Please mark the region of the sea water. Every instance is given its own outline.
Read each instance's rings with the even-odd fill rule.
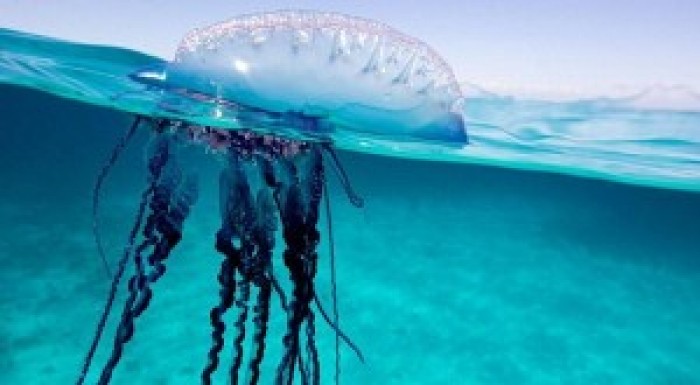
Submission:
[[[355,138],[338,138],[341,159],[367,204],[361,211],[349,204],[337,184],[331,184],[341,324],[366,355],[364,366],[346,349],[342,350],[342,383],[357,384],[700,384],[700,114],[693,109],[647,108],[642,98],[584,100],[561,102],[515,99],[476,91],[464,103],[471,145],[459,150]],[[76,379],[109,286],[92,239],[90,211],[93,181],[107,154],[130,123],[132,115],[157,108],[147,94],[115,99],[113,95],[129,91],[128,71],[158,59],[127,50],[76,45],[4,30],[0,32],[0,266],[0,384],[64,384]],[[179,246],[168,261],[168,273],[157,283],[151,309],[137,321],[136,334],[112,380],[114,384],[197,384],[210,343],[208,311],[217,300],[216,272],[221,258],[213,248],[218,215],[214,169],[205,155],[198,166],[203,191]],[[103,195],[101,221],[111,264],[118,260],[145,181],[143,149],[149,134],[141,131],[116,167]],[[273,301],[273,316],[262,382],[273,379],[285,324],[278,303]],[[319,324],[323,384],[333,381],[333,332]],[[327,240],[320,240],[319,296],[330,304]],[[109,333],[98,351],[95,367],[104,361],[111,348]],[[277,274],[287,274],[276,256]]]

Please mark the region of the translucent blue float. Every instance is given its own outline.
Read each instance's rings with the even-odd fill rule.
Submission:
[[[427,45],[378,22],[338,14],[292,11],[244,16],[191,32],[182,40],[173,62],[134,73],[133,78],[147,84],[181,93],[190,97],[215,101],[221,106],[214,114],[232,113],[235,118],[246,119],[245,113],[248,109],[300,118],[308,123],[297,126],[299,131],[312,136],[335,130],[344,130],[387,137],[411,138],[461,145],[467,140],[463,122],[460,89],[449,66]],[[264,129],[266,125],[263,121],[256,129]]]
[[[183,171],[179,150],[196,142],[223,160],[219,192],[221,226],[215,237],[215,247],[223,256],[219,273],[219,303],[210,310],[212,343],[201,375],[201,384],[211,384],[224,343],[224,314],[235,307],[235,349],[228,382],[258,384],[264,355],[272,291],[277,292],[287,316],[286,334],[280,339],[284,349],[275,374],[276,385],[320,384],[320,361],[315,341],[315,307],[336,333],[336,381],[338,377],[338,343],[341,339],[363,359],[358,349],[338,327],[337,307],[330,317],[322,307],[314,288],[320,234],[317,226],[326,183],[324,160],[334,167],[353,204],[362,206],[362,199],[354,193],[333,149],[332,134],[344,131],[365,135],[459,146],[467,143],[461,112],[461,94],[450,68],[429,46],[377,22],[331,13],[287,11],[244,16],[189,33],[182,42],[173,61],[136,71],[131,78],[161,96],[160,109],[184,115],[183,99],[211,106],[211,118],[234,123],[237,128],[196,125],[186,120],[139,115],[115,150],[96,183],[93,206],[96,218],[100,187],[113,163],[138,127],[148,127],[153,133],[147,160],[148,180],[127,246],[115,273],[110,295],[77,383],[84,383],[115,298],[116,289],[130,259],[134,267],[111,354],[101,372],[98,383],[108,385],[127,342],[133,338],[136,319],[148,308],[153,294],[152,287],[166,271],[166,259],[182,237],[182,227],[198,195],[196,177]],[[291,293],[285,293],[272,272],[275,232],[280,226],[285,248],[282,257],[290,276]],[[94,228],[100,254],[104,257],[96,219]],[[251,311],[253,333],[244,332]],[[246,334],[252,343],[250,350],[244,351]],[[325,193],[327,214],[330,222],[330,204]],[[244,356],[248,358],[248,369],[243,369]]]

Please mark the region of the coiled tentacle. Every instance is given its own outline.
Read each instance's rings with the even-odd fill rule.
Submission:
[[[230,232],[226,229],[222,229],[217,233],[216,242],[216,248],[220,253],[224,254],[224,259],[221,264],[218,280],[221,286],[219,293],[220,297],[219,304],[212,308],[210,312],[210,319],[212,326],[212,346],[209,351],[208,356],[208,362],[202,374],[202,383],[206,385],[210,385],[213,372],[217,369],[219,362],[219,355],[223,348],[224,342],[225,325],[223,321],[223,315],[232,305],[234,301],[236,284],[235,279],[235,272],[240,262],[240,255],[239,250],[235,249],[230,240]]]
[[[143,220],[143,218],[151,191],[150,187],[142,195],[134,224],[128,238],[127,245],[119,262],[116,273],[113,278],[107,300],[97,326],[96,331],[87,354],[80,374],[76,384],[82,385],[89,370],[93,358],[100,341],[112,308],[118,287],[124,272],[130,255],[133,250],[134,244]]]
[[[265,344],[265,340],[267,332],[267,325],[269,318],[271,291],[271,283],[267,280],[263,280],[257,284],[259,289],[256,303],[254,309],[254,316],[253,320],[255,328],[253,334],[254,347],[250,363],[250,371],[249,384],[253,385],[257,384],[260,376],[260,365],[264,356]]]
[[[122,315],[122,320],[119,326],[110,358],[102,371],[99,382],[101,384],[108,384],[111,377],[112,372],[120,359],[124,343],[130,339],[133,332],[133,321],[130,315],[132,306],[138,295],[138,291],[136,287],[136,277],[141,269],[140,256],[146,244],[146,241],[138,246],[134,252],[134,262],[137,272],[129,281],[128,287],[129,291],[129,296],[126,301]],[[149,187],[144,194],[142,198],[142,204],[144,208],[150,201],[161,174],[169,157],[169,153],[168,142],[157,138],[154,141],[153,152],[148,162],[148,171]],[[131,232],[135,239],[138,232],[141,227],[141,214]],[[128,253],[126,253],[120,262],[120,268],[122,263],[126,264]],[[103,315],[104,320],[100,319],[100,324],[106,321],[106,314]],[[115,278],[115,280],[122,275],[118,274]],[[113,286],[118,283],[113,282]]]
[[[289,270],[293,288],[287,325],[287,331],[283,339],[285,351],[277,372],[276,385],[289,385],[293,382],[295,364],[300,354],[300,346],[299,335],[301,327],[310,312],[310,304],[314,297],[313,280],[316,270],[317,254],[315,250],[319,240],[319,234],[316,226],[318,219],[319,205],[323,190],[322,185],[323,171],[320,150],[313,146],[309,152],[299,156],[299,161],[294,164],[287,163],[288,177],[287,185],[280,188],[278,202],[283,225],[283,235],[286,245],[284,256],[285,264]]]
[[[250,296],[250,282],[245,278],[238,282],[238,292],[239,296],[235,303],[238,309],[238,315],[235,322],[236,332],[236,336],[234,339],[234,344],[235,352],[232,364],[230,370],[231,385],[237,385],[238,383],[239,371],[242,363],[243,355],[243,341],[244,343],[246,333],[245,326],[248,314],[248,303]]]
[[[170,157],[169,138],[156,138],[155,150],[148,164],[153,192],[148,205],[149,214],[142,232],[144,240],[136,249],[134,255],[135,272],[128,284],[129,294],[124,307],[114,342],[112,353],[101,374],[98,384],[105,385],[109,383],[114,369],[120,360],[124,346],[133,336],[135,319],[141,315],[149,306],[152,295],[150,284],[156,281],[164,272],[164,261],[181,238],[182,225],[197,197],[197,187],[193,178],[187,178],[181,186],[181,173],[177,164]],[[147,250],[151,250],[147,260],[153,271],[146,275],[144,256]],[[172,168],[169,172],[165,171],[168,166]]]
[[[318,351],[315,344],[315,333],[314,316],[313,312],[309,311],[307,317],[306,321],[307,345],[307,353],[309,358],[310,374],[311,383],[314,385],[320,385],[320,363],[318,355]]]
[[[224,266],[230,278],[222,282],[221,301],[210,313],[213,329],[212,336],[213,344],[209,354],[209,361],[202,374],[202,380],[205,385],[211,383],[211,376],[218,366],[219,361],[218,356],[223,348],[223,337],[225,329],[222,319],[223,314],[235,304],[239,311],[235,324],[237,333],[234,339],[235,353],[229,375],[232,384],[237,384],[239,372],[243,357],[243,343],[245,339],[245,325],[248,314],[248,304],[250,293],[250,285],[255,271],[259,270],[264,273],[266,269],[256,267],[255,245],[252,239],[256,213],[249,183],[245,172],[246,160],[235,153],[230,153],[228,166],[220,174],[220,207],[223,225],[217,236],[217,248],[229,258],[236,261],[230,266]],[[237,283],[235,277],[236,273],[240,273],[241,279]],[[238,292],[238,298],[234,300],[234,292]]]
[[[202,383],[206,385],[211,384],[211,377],[218,367],[219,363],[219,357],[224,345],[225,324],[222,317],[234,304],[236,289],[236,273],[241,263],[242,258],[241,249],[234,244],[234,232],[233,221],[238,213],[237,199],[238,201],[237,190],[232,189],[234,178],[231,166],[221,172],[219,179],[219,196],[222,225],[216,236],[216,249],[225,256],[221,266],[218,278],[221,287],[219,293],[220,298],[219,303],[210,310],[210,319],[212,327],[212,345],[208,353],[208,361],[202,373]]]
[[[267,325],[269,318],[270,299],[272,290],[272,282],[270,275],[272,251],[274,246],[274,233],[276,226],[272,198],[266,186],[261,186],[256,199],[256,221],[252,240],[256,248],[255,258],[250,271],[250,278],[258,289],[257,301],[253,309],[254,314],[253,319],[254,328],[253,335],[253,349],[249,369],[249,384],[254,385],[258,383],[260,372],[259,368],[263,358],[265,347],[265,339],[267,332]]]

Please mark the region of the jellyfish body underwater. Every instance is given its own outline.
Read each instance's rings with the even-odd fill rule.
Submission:
[[[209,384],[220,363],[226,329],[224,314],[236,310],[233,360],[229,370],[230,384],[257,384],[268,338],[267,329],[273,292],[278,294],[287,319],[275,380],[276,385],[320,384],[320,359],[315,343],[315,306],[336,334],[336,382],[338,378],[338,342],[343,341],[362,358],[360,351],[339,327],[336,305],[331,316],[322,307],[314,289],[320,234],[318,224],[323,199],[330,220],[325,164],[331,164],[353,204],[362,206],[362,199],[354,192],[333,148],[332,134],[343,131],[460,146],[468,143],[463,121],[456,106],[462,98],[450,67],[427,45],[378,22],[337,14],[306,11],[283,11],[242,16],[189,33],[182,41],[172,62],[136,71],[130,77],[146,89],[163,94],[164,106],[171,95],[214,105],[213,119],[228,117],[237,127],[204,125],[170,117],[137,115],[124,138],[119,142],[98,177],[93,196],[93,224],[99,252],[105,261],[96,220],[99,190],[113,163],[138,128],[148,128],[152,133],[147,153],[147,180],[128,240],[113,277],[110,293],[76,383],[84,384],[115,299],[119,284],[130,263],[133,267],[111,352],[96,383],[108,385],[128,342],[134,337],[137,318],[146,311],[153,297],[153,287],[166,271],[167,258],[183,236],[183,225],[198,197],[197,177],[183,170],[178,148],[200,144],[224,164],[219,179],[220,227],[214,238],[214,248],[221,254],[218,303],[210,309],[211,343],[201,374],[201,384]],[[275,236],[279,228],[285,245],[281,258],[288,271],[291,291],[286,293],[272,272]],[[251,311],[253,331],[247,335],[245,329]],[[251,339],[251,350],[244,355],[244,341]],[[247,369],[242,367],[244,357],[248,357]]]

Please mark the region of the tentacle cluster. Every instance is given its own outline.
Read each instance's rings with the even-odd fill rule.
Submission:
[[[222,320],[223,314],[235,304],[237,312],[235,323],[236,333],[234,340],[235,354],[229,373],[231,384],[237,384],[243,359],[243,345],[246,336],[245,329],[250,307],[251,284],[257,289],[256,303],[253,309],[253,321],[254,325],[253,338],[254,347],[250,365],[250,381],[255,384],[259,376],[259,368],[264,351],[272,283],[269,277],[274,239],[275,221],[271,195],[267,188],[259,182],[257,187],[249,176],[260,173],[258,166],[251,158],[250,153],[228,152],[227,165],[220,175],[220,200],[222,224],[217,234],[216,247],[224,256],[219,280],[222,285],[220,292],[220,303],[210,311],[212,323],[212,347],[209,353],[209,360],[202,374],[202,383],[211,384],[211,377],[218,364],[218,356],[222,348],[224,327]],[[238,295],[234,302],[234,294],[237,290]]]
[[[173,151],[173,138],[166,136],[158,136],[154,139],[152,151],[148,162],[149,180],[147,199],[149,213],[142,230],[143,241],[134,250],[133,258],[135,270],[128,283],[129,295],[124,306],[114,342],[112,353],[100,376],[98,384],[108,384],[113,371],[121,357],[124,345],[134,336],[134,321],[148,308],[153,294],[151,287],[165,272],[165,261],[181,238],[183,222],[189,214],[192,204],[196,201],[198,193],[196,182],[193,176],[184,176]]]
[[[288,330],[284,338],[285,353],[278,370],[278,382],[288,384],[294,376],[294,365],[301,359],[300,336],[303,322],[307,323],[307,341],[310,363],[302,378],[303,383],[318,383],[319,373],[318,355],[315,345],[315,332],[310,305],[314,297],[313,280],[315,274],[317,257],[315,249],[320,237],[316,226],[322,189],[322,161],[319,148],[309,144],[268,138],[248,133],[221,133],[211,130],[189,127],[186,132],[210,144],[214,137],[225,149],[227,164],[220,176],[220,201],[222,225],[217,235],[216,247],[224,256],[219,278],[221,284],[219,304],[211,309],[212,333],[212,344],[202,378],[203,384],[210,384],[222,350],[225,327],[222,320],[224,313],[235,305],[237,312],[235,319],[234,357],[229,373],[230,383],[237,384],[244,354],[243,343],[246,337],[246,323],[250,310],[251,284],[257,291],[253,313],[252,347],[247,378],[248,384],[257,384],[260,377],[260,365],[264,355],[270,307],[270,299],[273,288],[284,293],[270,272],[278,217],[282,224],[285,243],[284,261],[290,272],[293,288],[291,302],[287,305],[285,295],[283,303],[288,313]],[[235,291],[238,295],[234,301]]]
[[[232,360],[228,372],[229,384],[258,384],[261,376],[260,368],[265,353],[272,292],[276,291],[287,314],[286,331],[282,339],[283,349],[275,377],[275,385],[291,385],[297,377],[303,385],[320,385],[320,361],[315,339],[316,335],[315,317],[312,307],[313,301],[337,335],[357,351],[355,346],[337,327],[337,315],[332,322],[321,306],[315,293],[314,280],[317,270],[318,255],[316,249],[320,239],[318,227],[319,210],[324,188],[322,144],[301,142],[245,132],[231,132],[161,120],[151,122],[155,133],[148,159],[148,182],[126,250],[118,268],[107,305],[78,383],[82,383],[102,332],[119,281],[131,255],[134,271],[128,282],[128,294],[121,315],[111,354],[100,375],[98,384],[107,385],[126,345],[133,337],[136,319],[148,308],[153,295],[152,286],[166,271],[165,261],[182,237],[182,227],[197,196],[196,180],[183,172],[176,155],[178,143],[200,143],[221,154],[226,163],[219,176],[219,193],[221,224],[215,238],[215,248],[222,257],[218,274],[219,300],[210,310],[211,344],[201,376],[202,384],[211,385],[226,339],[225,313],[233,311]],[[288,270],[291,288],[290,301],[272,272],[275,235],[280,223],[284,242],[283,261]],[[251,343],[249,350],[243,349],[248,339]]]
[[[113,280],[108,298],[77,383],[83,385],[93,357],[98,345],[111,310],[119,283],[126,269],[129,257],[133,259],[134,271],[127,284],[129,294],[123,308],[112,350],[98,380],[98,384],[108,384],[114,370],[121,358],[124,346],[133,337],[135,320],[148,308],[153,294],[151,287],[165,272],[165,261],[181,238],[183,224],[198,196],[198,187],[193,175],[184,176],[177,160],[174,142],[176,138],[164,135],[156,135],[151,145],[148,163],[148,186],[142,195],[134,226],[133,226],[124,252]],[[119,153],[126,144],[125,140],[119,143],[108,163],[109,167],[105,168],[98,179],[98,188]],[[168,123],[150,121],[156,132],[161,133]],[[133,135],[133,131],[142,121],[138,117],[129,130],[127,138]],[[139,233],[142,240],[136,246]]]
[[[317,258],[316,247],[319,241],[319,232],[316,228],[322,191],[323,170],[321,154],[318,150],[309,152],[295,162],[289,161],[280,162],[281,169],[287,172],[285,176],[277,185],[275,193],[283,226],[283,234],[286,245],[284,253],[284,261],[290,273],[290,277],[293,287],[288,317],[287,332],[283,339],[285,351],[277,372],[276,385],[287,385],[293,382],[295,364],[299,361],[302,372],[302,382],[317,384],[319,376],[318,358],[313,336],[315,332],[313,324],[314,320],[310,305],[314,297],[313,281],[317,267]],[[307,349],[310,361],[305,368],[301,362],[301,342],[299,334],[305,321],[309,335],[307,341]]]

